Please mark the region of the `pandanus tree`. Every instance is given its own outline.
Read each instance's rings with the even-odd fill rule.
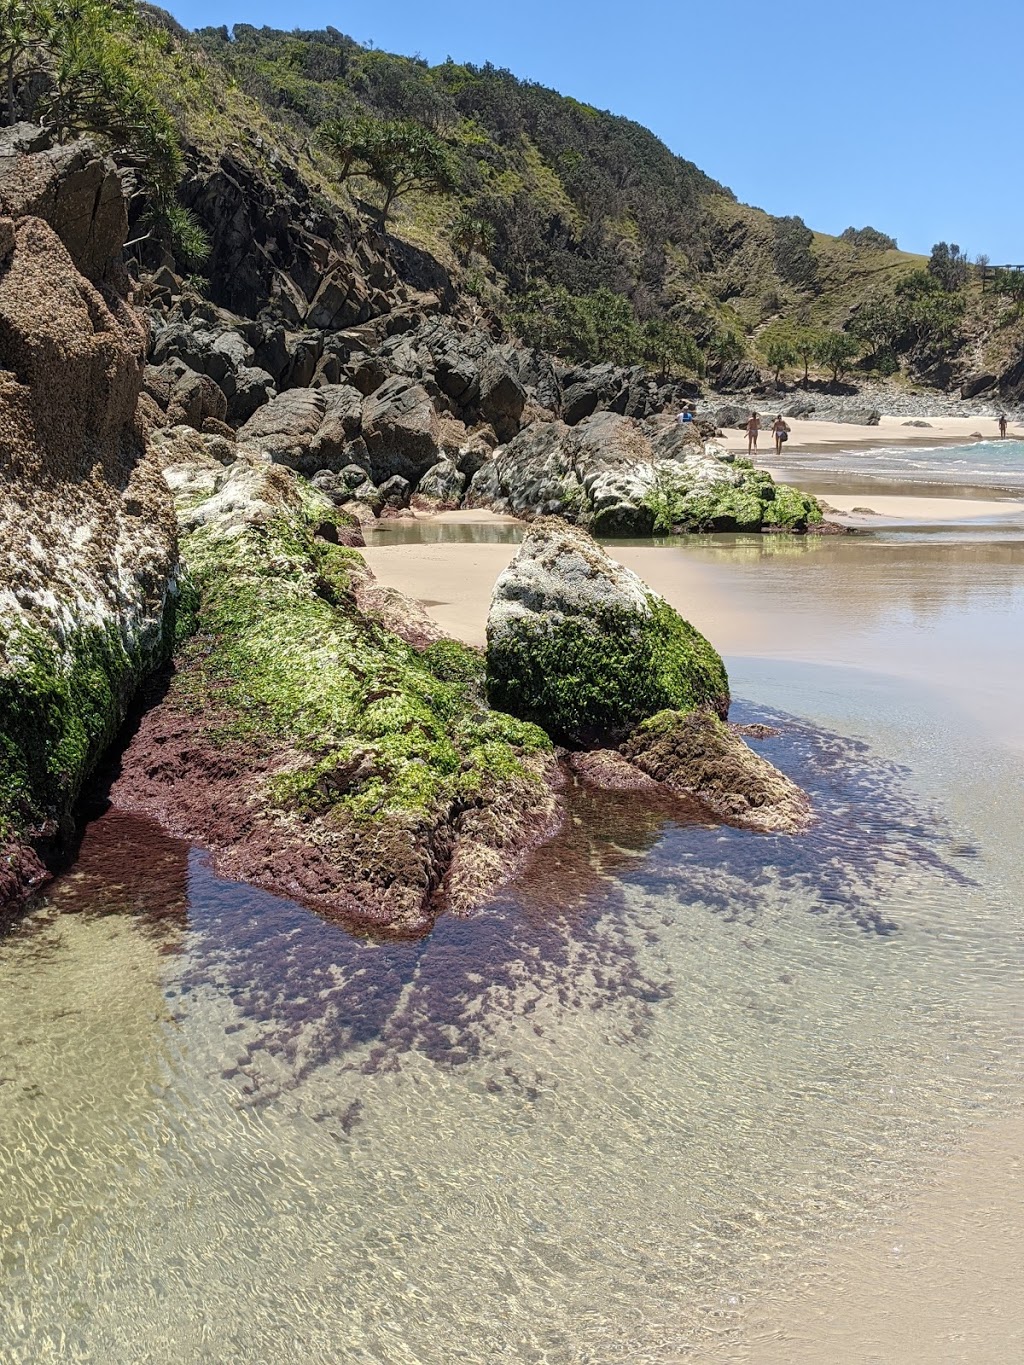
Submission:
[[[177,126],[155,91],[151,77],[154,59],[148,28],[140,19],[133,0],[0,0],[0,60],[5,121],[10,125],[22,118],[33,119],[62,139],[84,133],[93,134],[117,153],[118,164],[134,178],[136,192],[144,201],[144,218],[192,264],[201,260],[209,248],[204,233],[175,198],[183,166]]]
[[[404,195],[415,192],[440,194],[454,192],[459,184],[458,161],[445,141],[424,125],[410,119],[386,120],[359,118],[335,121],[322,127],[320,138],[337,159],[341,181],[353,175],[364,175],[379,187],[382,197],[378,211],[381,227],[385,226],[394,203]]]

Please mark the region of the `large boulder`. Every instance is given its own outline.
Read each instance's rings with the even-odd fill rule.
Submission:
[[[417,489],[417,498],[426,500],[429,504],[437,508],[453,508],[459,505],[467,480],[456,464],[448,459],[444,459],[433,466],[421,479]]]
[[[869,426],[876,426],[880,423],[881,414],[879,410],[867,408],[841,408],[832,415],[832,420],[842,423]]]
[[[729,706],[728,680],[722,660],[707,640],[635,574],[613,560],[584,532],[552,517],[533,523],[512,562],[496,582],[487,622],[487,681],[491,704],[541,725],[560,743],[582,746],[621,740],[641,721],[664,709],[685,710],[704,707],[724,718]]]
[[[37,217],[46,221],[61,239],[77,270],[91,282],[106,282],[119,275],[122,252],[128,229],[127,205],[115,164],[111,159],[101,156],[88,138],[80,138],[64,144],[51,145],[52,137],[33,124],[21,124],[0,130],[0,213],[13,218]]]
[[[36,216],[0,219],[0,611],[0,901],[18,894],[45,874],[37,855],[63,851],[71,835],[73,806],[84,782],[120,725],[141,678],[166,658],[173,637],[177,563],[176,530],[169,494],[145,445],[139,409],[146,335],[136,316],[110,287],[104,296],[85,279],[54,227]],[[50,213],[77,244],[79,260],[102,275],[115,253],[99,208],[108,183],[106,161],[91,169],[74,153],[68,173],[71,186],[91,185],[100,198],[73,229],[67,223],[68,203],[86,204],[77,188],[69,201],[54,182],[52,157],[37,172],[29,165],[3,169],[4,179],[44,185],[38,196],[21,202]]]
[[[520,419],[526,402],[526,392],[510,365],[498,352],[492,352],[481,366],[479,384],[479,413],[483,420],[493,426],[500,438],[509,439],[518,432]]]
[[[369,457],[371,478],[378,484],[397,474],[415,484],[426,471],[439,461],[441,446],[441,430],[438,416],[426,388],[402,376],[394,376],[362,401],[362,434]]]
[[[363,449],[356,444],[362,417],[362,396],[350,385],[342,384],[306,389],[293,389],[277,395],[254,413],[238,432],[239,441],[260,448],[274,462],[283,464],[308,476],[325,469],[337,471],[351,463],[361,463],[354,455]]]

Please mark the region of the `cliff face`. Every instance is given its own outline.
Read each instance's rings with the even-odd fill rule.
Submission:
[[[60,846],[69,835],[71,807],[87,775],[118,727],[140,678],[167,655],[171,629],[177,535],[170,496],[146,448],[139,406],[147,333],[117,288],[127,214],[114,168],[85,143],[47,150],[37,130],[13,129],[0,140],[0,721],[0,903],[44,876],[38,854]]]

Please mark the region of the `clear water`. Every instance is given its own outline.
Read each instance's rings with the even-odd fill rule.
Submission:
[[[712,584],[758,607],[761,629],[778,640],[794,621],[799,658],[736,648],[729,660],[741,719],[773,718],[784,730],[763,751],[809,787],[821,820],[794,840],[678,822],[669,810],[576,789],[566,830],[502,896],[471,919],[444,918],[428,938],[409,943],[358,941],[293,904],[215,877],[203,854],[114,811],[89,826],[78,863],[0,946],[0,1358],[14,1362],[69,1361],[675,1361],[741,1331],[741,1305],[778,1294],[824,1244],[875,1217],[930,1173],[968,1129],[1019,1107],[1024,1091],[1021,803],[1024,755],[960,703],[964,621],[994,612],[986,669],[999,679],[993,706],[1012,698],[1024,633],[1024,563],[962,540],[925,569],[914,546],[876,538],[886,555],[856,561],[767,553],[755,566],[748,546],[732,539],[692,546]],[[867,602],[871,627],[857,635],[859,656],[835,665]],[[905,665],[922,648],[946,667]]]

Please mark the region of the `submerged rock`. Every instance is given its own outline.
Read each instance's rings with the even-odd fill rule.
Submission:
[[[679,709],[706,707],[725,717],[729,703],[728,681],[722,660],[707,640],[635,574],[610,558],[585,532],[552,517],[532,524],[513,561],[496,582],[487,623],[487,694],[494,705],[544,727],[556,741],[577,747],[621,739],[640,721],[668,707]]]
[[[443,638],[414,602],[379,588],[359,554],[336,543],[327,528],[340,515],[329,499],[247,447],[231,467],[220,467],[216,440],[181,431],[164,437],[170,477],[179,491],[185,560],[192,582],[192,634],[179,651],[168,693],[147,713],[123,759],[111,799],[209,847],[226,875],[255,882],[350,922],[420,933],[442,906],[467,909],[514,872],[524,854],[558,825],[553,749],[542,729],[489,709],[484,699],[484,666],[481,654]]]
[[[621,747],[621,754],[632,764],[676,794],[696,799],[721,819],[764,832],[796,833],[810,822],[811,808],[806,794],[774,766],[750,748],[733,730],[710,712],[697,710],[686,713],[667,711],[654,715],[641,724]]]

